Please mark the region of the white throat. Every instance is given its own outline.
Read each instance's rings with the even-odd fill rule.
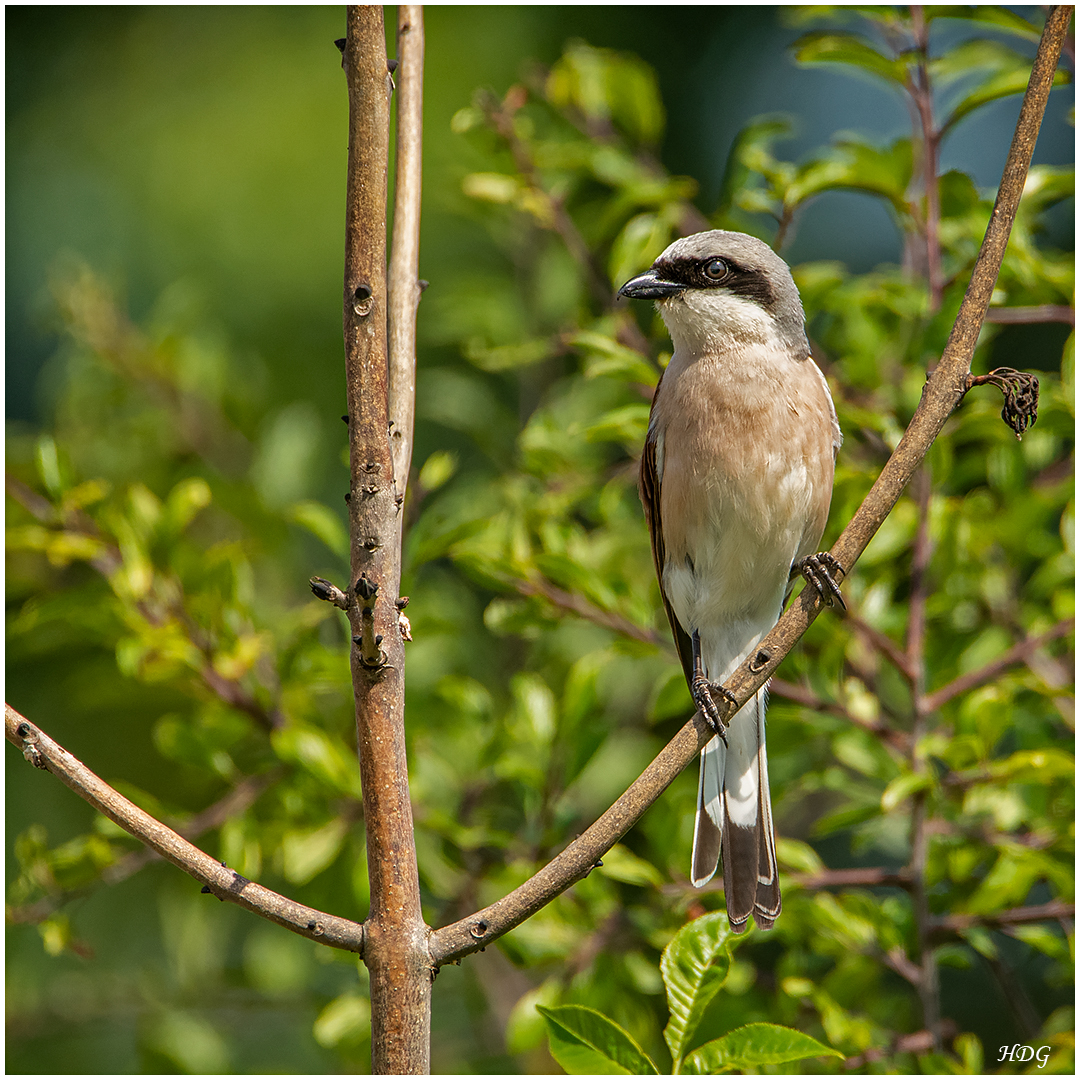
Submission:
[[[756,303],[722,288],[710,289],[690,289],[678,295],[659,301],[657,306],[670,335],[676,353],[695,356],[717,353],[750,345],[782,346],[774,318]]]

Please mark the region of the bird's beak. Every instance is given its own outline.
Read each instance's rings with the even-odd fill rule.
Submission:
[[[682,293],[688,287],[681,283],[665,280],[654,268],[626,282],[618,291],[617,296],[635,299],[661,299]]]

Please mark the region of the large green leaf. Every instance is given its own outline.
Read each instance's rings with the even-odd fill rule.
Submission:
[[[904,85],[906,76],[906,66],[902,61],[892,59],[881,53],[868,42],[853,35],[842,33],[817,32],[806,35],[794,45],[795,58],[801,63],[840,63],[854,66],[893,83]]]
[[[961,98],[942,125],[942,133],[946,132],[962,119],[981,106],[1000,98],[1022,93],[1026,90],[1031,70],[1031,60],[997,42],[974,41],[963,44],[933,63],[940,68],[942,82],[951,77],[962,78],[971,75],[973,71],[984,71],[990,74]],[[1060,85],[1069,81],[1068,73],[1059,70],[1055,75],[1053,85]]]
[[[569,1074],[613,1074],[658,1075],[657,1068],[629,1034],[617,1024],[596,1010],[580,1005],[549,1007],[537,1005],[537,1009],[548,1021],[550,1053]]]
[[[700,1047],[687,1057],[682,1071],[690,1074],[705,1075],[725,1070],[743,1069],[756,1066],[781,1064],[804,1058],[829,1055],[844,1058],[842,1053],[797,1030],[767,1023],[753,1023],[737,1029]]]
[[[661,972],[666,987],[670,1017],[664,1036],[676,1065],[680,1062],[706,1007],[720,989],[727,976],[730,963],[730,948],[728,942],[732,935],[725,912],[714,912],[701,917],[683,927],[666,947],[661,958]]]

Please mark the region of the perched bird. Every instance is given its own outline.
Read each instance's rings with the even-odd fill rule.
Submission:
[[[694,703],[718,733],[701,753],[691,880],[699,888],[714,876],[722,851],[725,898],[731,928],[741,933],[751,913],[760,928],[771,927],[781,908],[765,745],[766,688],[762,689],[724,725],[712,696],[776,623],[797,574],[805,576],[827,601],[843,604],[834,576],[842,568],[826,553],[814,554],[827,521],[840,431],[827,383],[810,355],[799,294],[786,264],[763,242],[746,234],[716,230],[681,238],[666,249],[648,271],[623,284],[618,296],[655,300],[675,350],[655,392],[641,465],[641,492],[663,599]]]

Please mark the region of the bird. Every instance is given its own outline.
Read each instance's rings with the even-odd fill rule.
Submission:
[[[800,296],[787,264],[765,242],[744,233],[715,229],[677,239],[643,272],[622,285],[616,296],[654,301],[675,347],[654,394],[641,461],[640,488],[662,598],[694,703],[716,733],[701,753],[690,879],[699,889],[715,875],[722,853],[725,900],[731,930],[741,934],[752,914],[759,929],[770,929],[782,910],[765,745],[766,686],[761,689],[724,724],[712,693],[735,700],[722,686],[777,622],[797,578],[805,577],[829,604],[844,605],[837,581],[844,570],[827,552],[816,552],[829,515],[836,458],[842,437],[828,384],[811,355]]]

